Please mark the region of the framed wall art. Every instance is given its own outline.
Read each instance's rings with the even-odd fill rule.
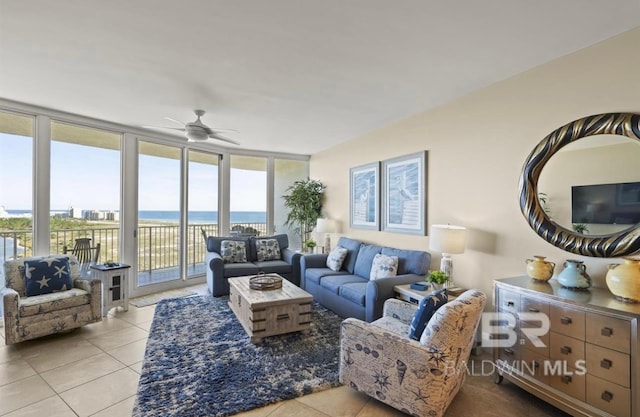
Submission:
[[[426,191],[427,177],[427,151],[423,151],[382,161],[382,230],[386,231],[411,234],[426,235],[427,213],[427,195]]]
[[[380,162],[371,163],[351,168],[350,171],[350,227],[373,230],[380,230]]]

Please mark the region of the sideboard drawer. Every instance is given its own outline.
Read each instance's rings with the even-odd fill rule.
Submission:
[[[590,374],[628,388],[630,387],[630,356],[626,354],[591,344],[587,342],[586,347],[587,372]]]
[[[523,349],[522,354],[522,360],[525,364],[522,365],[522,370],[524,374],[534,378],[545,384],[549,385],[549,378],[546,371],[545,366],[545,362],[548,361],[547,357],[536,353],[528,349]]]
[[[521,311],[525,313],[542,313],[549,316],[549,302],[540,299],[521,296]]]
[[[631,417],[631,390],[588,374],[586,378],[586,401],[591,405],[607,412],[617,417]]]
[[[527,329],[530,329],[530,331],[535,332],[539,329],[541,329],[541,322],[520,321],[520,342],[525,348],[535,352],[546,357],[549,356],[550,334],[548,331],[542,335],[538,335],[539,341],[543,344],[540,346],[536,346],[531,340],[527,334]]]
[[[615,318],[593,313],[587,313],[586,318],[586,340],[594,344],[626,353],[630,353],[630,322],[622,319]]]
[[[498,292],[498,304],[497,309],[501,311],[505,311],[513,313],[517,313],[521,311],[520,308],[520,295],[516,293],[500,289]]]
[[[550,339],[550,359],[566,361],[570,367],[576,367],[576,361],[585,360],[585,343],[581,340],[575,339],[555,332],[551,332]]]
[[[581,401],[585,401],[585,374],[580,375],[576,374],[574,370],[569,369],[569,372],[574,372],[563,375],[554,374],[549,376],[550,384],[552,387],[572,397]]]
[[[551,330],[581,340],[585,340],[585,312],[557,304],[552,304],[550,307],[550,322]]]

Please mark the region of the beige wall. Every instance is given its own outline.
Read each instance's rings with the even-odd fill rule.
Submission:
[[[567,259],[584,259],[596,286],[604,286],[606,264],[614,261],[580,257],[553,247],[533,232],[520,212],[517,194],[518,181],[522,165],[530,152],[539,141],[554,129],[570,121],[593,114],[609,112],[640,112],[640,56],[637,52],[640,44],[640,28],[549,63],[430,111],[414,116],[315,155],[311,159],[310,175],[327,184],[326,216],[342,220],[342,234],[369,242],[403,248],[428,250],[429,238],[349,228],[349,167],[398,156],[421,150],[428,150],[428,224],[448,223],[466,226],[470,229],[468,249],[464,254],[454,256],[454,278],[458,284],[492,292],[492,279],[525,274],[525,260],[533,255],[542,255],[557,263],[556,274],[562,270],[560,264]],[[433,253],[432,268],[438,269],[441,254]]]

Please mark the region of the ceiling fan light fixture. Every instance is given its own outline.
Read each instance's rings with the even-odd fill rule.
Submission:
[[[189,141],[204,141],[208,139],[208,133],[202,129],[198,129],[188,128],[185,133],[186,133],[186,136]]]

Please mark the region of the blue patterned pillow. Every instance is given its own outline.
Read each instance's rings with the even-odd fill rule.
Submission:
[[[246,241],[224,240],[221,243],[221,255],[224,263],[243,263],[247,262],[246,247]]]
[[[422,334],[427,324],[437,309],[438,309],[448,301],[448,296],[446,288],[444,288],[431,293],[426,296],[420,301],[419,306],[412,320],[408,336],[413,339],[419,341]]]
[[[261,239],[257,241],[257,260],[260,262],[264,261],[277,260],[281,260],[281,253],[278,241],[275,239]]]
[[[72,289],[72,281],[68,257],[48,257],[40,259],[34,259],[25,261],[25,282],[26,286],[25,291],[26,296],[33,296],[68,290]]]
[[[347,254],[347,249],[341,246],[337,246],[330,252],[326,260],[326,266],[335,272],[340,270],[345,259]]]

